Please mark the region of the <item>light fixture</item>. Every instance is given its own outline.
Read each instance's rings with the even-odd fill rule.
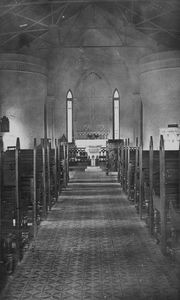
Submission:
[[[19,27],[22,28],[27,27],[29,25],[26,23],[24,24],[20,24]]]

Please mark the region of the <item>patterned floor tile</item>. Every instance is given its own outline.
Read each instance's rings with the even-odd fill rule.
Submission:
[[[73,300],[133,300],[178,300],[178,279],[176,278],[177,266],[167,261],[160,252],[159,248],[149,236],[147,230],[137,215],[135,209],[121,192],[120,187],[113,177],[103,174],[88,174],[78,172],[51,211],[48,216],[47,220],[42,222],[37,237],[27,255],[10,280],[0,299],[5,300]]]

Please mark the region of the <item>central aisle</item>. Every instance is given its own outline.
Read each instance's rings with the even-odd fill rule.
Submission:
[[[110,299],[108,300],[122,299],[126,300],[143,299],[171,300],[178,299],[177,290],[177,281],[173,264],[161,255],[158,245],[150,238],[144,223],[139,220],[134,208],[121,193],[120,187],[114,176],[107,176],[102,172],[74,172],[67,189],[62,193],[58,202],[49,214],[48,219],[41,224],[37,240],[34,244],[10,281],[3,299],[20,300],[52,299],[83,300]]]

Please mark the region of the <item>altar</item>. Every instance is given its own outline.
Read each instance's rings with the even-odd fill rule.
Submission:
[[[91,162],[91,166],[96,166],[96,159],[98,159],[101,151],[103,149],[106,147],[106,143],[107,139],[78,139],[80,140],[76,140],[75,143],[78,149],[79,148],[85,148],[85,151],[87,152],[89,159],[90,157]]]

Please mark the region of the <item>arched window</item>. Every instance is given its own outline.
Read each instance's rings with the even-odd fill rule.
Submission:
[[[72,143],[73,141],[73,95],[71,91],[72,90],[69,90],[66,97],[66,125],[67,137],[68,143]]]
[[[117,89],[116,88],[113,94],[113,139],[120,139],[120,100],[119,93]]]

